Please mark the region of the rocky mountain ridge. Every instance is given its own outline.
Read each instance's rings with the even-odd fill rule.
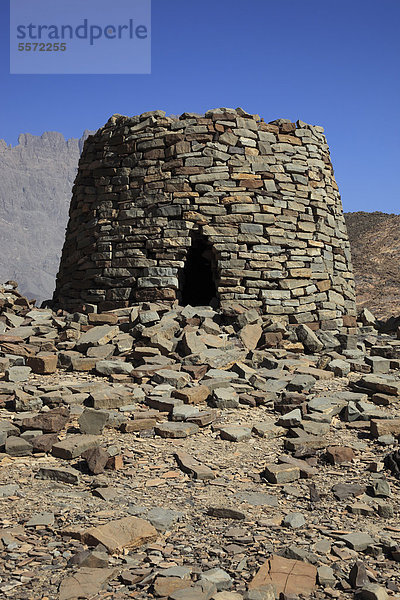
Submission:
[[[21,288],[28,296],[36,298],[40,301],[50,297],[53,289],[67,220],[72,185],[75,178],[80,154],[85,140],[91,132],[85,131],[80,139],[73,138],[66,140],[62,134],[57,132],[46,132],[40,136],[35,136],[28,133],[19,135],[17,146],[7,145],[4,140],[0,140],[0,257],[0,280],[15,279],[20,281]]]

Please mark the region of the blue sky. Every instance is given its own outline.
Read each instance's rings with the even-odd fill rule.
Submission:
[[[282,117],[324,125],[345,211],[376,210],[399,213],[400,189],[399,167],[400,163],[400,38],[398,31],[400,16],[400,0],[201,0],[152,0],[152,74],[145,75],[9,75],[9,0],[0,0],[0,137],[15,145],[19,133],[26,132],[39,135],[48,130],[61,132],[67,137],[79,137],[84,129],[96,129],[104,124],[113,113],[132,115],[159,108],[176,115],[186,111],[203,112],[216,106],[241,107],[250,112],[259,114],[267,121]]]

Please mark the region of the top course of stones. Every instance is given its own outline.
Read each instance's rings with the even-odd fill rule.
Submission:
[[[338,187],[335,181],[327,143],[321,127],[280,118],[269,123],[240,109],[219,108],[200,115],[186,112],[176,119],[159,110],[132,117],[115,115],[85,143],[73,192],[70,215],[54,297],[55,305],[70,310],[112,310],[145,301],[178,301],[182,304],[217,306],[223,310],[230,310],[234,304],[257,309],[264,315],[293,324],[306,323],[314,329],[338,330],[344,333],[355,326],[355,296],[349,244]]]

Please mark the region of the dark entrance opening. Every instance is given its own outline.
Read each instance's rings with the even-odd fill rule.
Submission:
[[[211,246],[204,237],[194,237],[186,259],[186,263],[183,274],[182,297],[182,304],[186,305],[196,306],[217,305],[216,297],[215,270],[214,258]]]

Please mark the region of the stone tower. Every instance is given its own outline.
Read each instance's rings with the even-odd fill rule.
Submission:
[[[54,296],[55,305],[71,311],[92,303],[100,311],[123,307],[142,301],[178,301],[182,304],[201,305],[211,304],[225,310],[236,304],[259,309],[262,313],[294,325],[304,322],[314,329],[339,330],[344,333],[355,326],[355,297],[350,250],[338,187],[335,180],[323,128],[283,119],[267,123],[241,109],[222,108],[208,111],[205,115],[185,113],[178,118],[168,118],[161,110],[130,117],[115,115],[85,143],[73,192],[68,226]]]

